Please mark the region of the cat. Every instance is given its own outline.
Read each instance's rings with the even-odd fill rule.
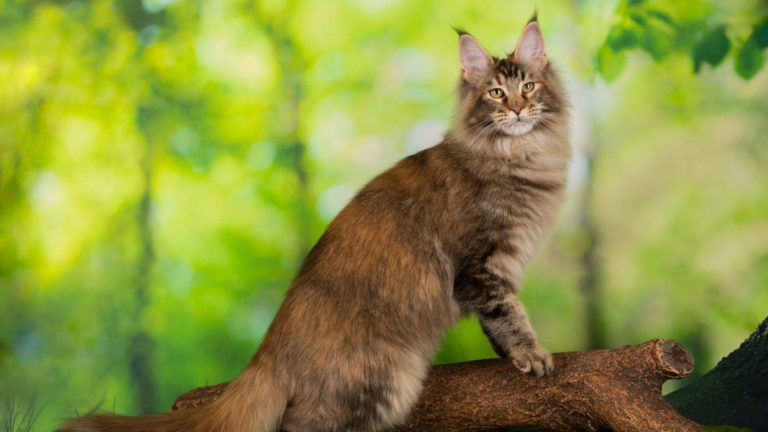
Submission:
[[[539,343],[517,295],[524,269],[554,221],[565,187],[570,148],[567,136],[567,102],[563,87],[547,58],[542,34],[535,16],[527,23],[512,54],[501,58],[492,57],[471,34],[459,32],[460,75],[455,123],[439,144],[404,159],[366,185],[336,217],[306,257],[260,347],[244,371],[214,403],[197,409],[140,417],[99,414],[67,421],[59,432],[136,431],[284,431],[288,432],[381,431],[403,423],[419,396],[432,359],[446,331],[462,314],[475,313],[495,350],[522,371],[538,377],[553,372],[552,356]]]

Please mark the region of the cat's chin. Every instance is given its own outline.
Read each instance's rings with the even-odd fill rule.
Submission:
[[[507,123],[500,125],[500,129],[507,135],[512,136],[520,136],[529,133],[534,127],[534,121],[517,121],[513,123]]]

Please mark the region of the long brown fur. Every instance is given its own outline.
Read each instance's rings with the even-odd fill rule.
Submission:
[[[564,90],[546,58],[538,24],[534,20],[527,25],[513,54],[504,58],[491,58],[471,35],[460,34],[462,74],[455,125],[440,144],[406,158],[365,186],[332,222],[306,258],[256,356],[217,402],[195,410],[141,417],[99,415],[69,420],[59,432],[136,431],[213,431],[286,432],[381,431],[403,422],[418,398],[432,358],[447,328],[463,313],[476,313],[498,354],[511,357],[520,369],[538,376],[552,371],[551,355],[539,344],[516,294],[525,267],[552,224],[563,192],[570,153],[567,139]]]

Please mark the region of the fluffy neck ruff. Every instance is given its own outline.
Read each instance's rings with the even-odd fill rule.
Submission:
[[[567,118],[563,116],[555,121],[549,120],[545,123],[536,125],[530,132],[517,136],[513,136],[490,131],[484,132],[472,127],[464,127],[465,122],[460,120],[453,130],[451,135],[460,146],[475,158],[483,160],[487,163],[492,162],[516,166],[525,165],[549,171],[566,171],[571,157],[571,149],[568,138]]]

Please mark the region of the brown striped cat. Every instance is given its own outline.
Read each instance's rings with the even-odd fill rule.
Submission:
[[[365,186],[331,224],[307,256],[260,348],[244,371],[213,404],[192,410],[134,418],[103,414],[69,420],[59,431],[156,431],[287,432],[382,431],[402,423],[418,399],[432,359],[446,330],[464,313],[476,313],[497,354],[511,358],[518,369],[541,377],[554,369],[551,355],[540,345],[517,295],[524,269],[552,225],[563,193],[570,152],[566,132],[566,102],[563,88],[548,61],[540,28],[534,17],[525,27],[513,53],[503,58],[492,58],[473,36],[460,32],[460,63],[462,68],[455,125],[440,144],[404,159]]]

